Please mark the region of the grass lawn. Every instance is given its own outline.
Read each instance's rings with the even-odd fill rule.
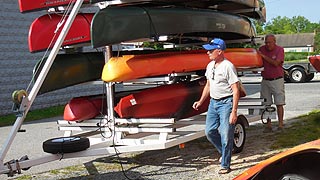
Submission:
[[[25,122],[37,120],[54,117],[62,115],[64,110],[64,106],[54,106],[56,107],[52,107],[38,110],[30,111],[29,111],[25,120],[23,121]],[[0,117],[0,127],[3,126],[13,125],[16,119],[16,115],[12,114],[11,115],[1,116]]]

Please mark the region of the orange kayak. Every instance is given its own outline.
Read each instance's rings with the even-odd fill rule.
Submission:
[[[315,69],[319,72],[320,72],[320,55],[314,55],[316,56],[311,56],[309,57],[309,61]]]
[[[114,57],[110,58],[108,62],[104,66],[102,74],[102,79],[106,82],[118,82],[136,79],[139,78],[163,75],[167,74],[176,73],[191,72],[199,70],[204,70],[210,61],[208,56],[205,50],[193,50],[189,51],[169,52],[163,52],[151,54],[137,55],[124,55],[120,57]],[[226,50],[225,57],[233,63],[237,69],[243,69],[263,67],[261,56],[257,53],[255,49],[251,48],[232,48]]]
[[[290,149],[276,155],[250,168],[241,174],[234,178],[234,180],[271,179],[319,179],[320,175],[319,166],[320,168],[320,139],[314,141],[303,144]]]

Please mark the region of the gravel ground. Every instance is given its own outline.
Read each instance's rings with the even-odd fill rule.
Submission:
[[[219,175],[217,172],[220,167],[218,160],[219,157],[217,152],[211,144],[204,138],[202,138],[186,143],[184,148],[175,147],[163,150],[150,151],[127,154],[121,154],[120,157],[114,156],[110,156],[93,160],[95,161],[84,162],[83,165],[69,167],[37,174],[27,175],[16,177],[16,179],[32,179],[36,180],[41,179],[54,180],[58,179],[73,180],[91,179],[98,180],[110,179],[121,180],[132,179],[155,180],[175,180],[179,179],[188,180],[219,180],[232,179],[245,170],[258,163],[280,152],[280,150],[272,150],[269,148],[273,141],[271,133],[266,134],[262,132],[262,123],[250,126],[247,130],[247,137],[245,146],[242,152],[232,156],[232,172],[226,175]],[[119,161],[123,166],[126,177],[122,171]],[[281,132],[272,132],[276,134]]]

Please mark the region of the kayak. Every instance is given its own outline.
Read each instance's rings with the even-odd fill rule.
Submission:
[[[41,94],[63,88],[82,83],[99,79],[101,78],[101,73],[103,69],[105,62],[104,56],[102,52],[95,52],[91,53],[87,53],[65,54],[58,54],[55,59],[41,87],[40,86],[39,94]],[[42,61],[39,61],[34,68],[34,79],[37,79],[43,66],[45,62],[39,63]]]
[[[242,180],[265,179],[294,179],[298,180],[317,179],[320,177],[319,166],[320,168],[320,139],[313,141],[296,146],[273,156],[261,162],[246,170],[232,180]]]
[[[118,82],[136,79],[139,78],[155,76],[164,75],[175,73],[191,72],[205,69],[210,60],[205,50],[192,50],[188,51],[162,52],[152,54],[136,55],[125,55],[118,57],[111,57],[108,61],[104,66],[102,73],[102,80],[106,82]],[[231,48],[226,50],[225,55],[226,59],[230,60],[234,64],[237,69],[245,69],[258,68],[263,66],[263,63],[261,57],[254,48]]]
[[[206,83],[206,79],[204,78],[203,78],[189,82],[178,83],[167,85],[163,85],[158,87],[152,88],[135,93],[133,93],[120,99],[119,103],[113,108],[121,118],[171,118],[180,119],[189,117],[197,115],[206,112],[208,107],[209,101],[209,97],[197,111],[192,108],[193,103],[199,99],[202,93],[202,91]]]
[[[88,96],[84,96],[72,98],[66,105],[64,109],[63,119],[69,121],[75,121],[79,122],[90,119],[94,118],[100,115],[106,115],[107,113],[107,102],[106,95],[92,95]],[[116,92],[115,95],[114,101],[115,103],[119,102],[120,98],[121,98],[131,93],[138,92],[141,90],[131,90],[133,91],[128,91]]]
[[[319,72],[320,72],[320,55],[316,55],[314,56],[309,56],[309,61],[315,69]]]
[[[59,22],[63,19],[61,14],[46,14],[34,20],[31,25],[29,31],[28,39],[29,51],[33,53],[39,51],[43,51],[49,48],[52,48],[58,37],[61,32],[63,26],[62,25],[55,35],[55,31]],[[67,34],[64,41],[63,40],[62,46],[65,46],[85,43],[89,44],[91,40],[90,33],[90,27],[92,19],[94,14],[92,13],[79,13],[76,17]]]
[[[155,7],[172,5],[170,6],[178,6],[194,8],[208,9],[212,9],[221,11],[234,12],[252,18],[263,20],[265,21],[266,14],[265,13],[265,4],[263,0],[202,0],[198,1],[190,0],[169,0],[171,1],[163,0],[128,0],[116,1],[110,0],[106,2],[108,2],[109,6],[130,6],[134,5],[145,6],[153,6]],[[77,2],[74,0],[31,0],[33,1],[27,0],[18,0],[20,12],[24,13],[27,12],[35,11],[52,8],[55,8],[59,6],[68,6],[68,4]],[[104,0],[84,0],[84,4],[101,2]]]
[[[81,121],[93,118],[99,115],[100,114],[105,114],[106,112],[106,99],[101,96],[85,96],[83,97],[79,97],[71,99],[65,107],[64,110],[64,114],[63,116],[64,120],[71,121]]]
[[[91,25],[91,43],[94,48],[115,44],[123,42],[137,40],[145,38],[157,38],[163,35],[174,35],[198,37],[219,37],[226,40],[249,39],[256,36],[255,28],[251,21],[245,17],[228,13],[220,12],[212,10],[185,8],[169,7],[164,8],[124,6],[125,7],[109,7],[98,11],[94,16]]]
[[[20,12],[23,13],[28,12],[35,11],[39,10],[52,8],[60,6],[66,6],[70,3],[74,3],[77,1],[75,0],[18,0]],[[90,2],[90,0],[84,0],[84,3],[86,3]]]

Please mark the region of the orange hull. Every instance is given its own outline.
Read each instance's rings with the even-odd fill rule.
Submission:
[[[146,77],[157,76],[166,74],[175,73],[190,72],[205,69],[207,65],[210,61],[207,54],[205,50],[191,50],[193,51],[173,52],[164,52],[152,54],[138,55],[124,55],[120,57],[112,57],[105,65],[102,74],[102,80],[109,82],[118,82],[140,78]],[[225,57],[233,63],[237,69],[242,69],[255,68],[262,67],[262,61],[261,57],[257,53],[255,49],[251,48],[234,48],[228,49],[225,53]]]
[[[262,175],[267,173],[264,171],[269,171],[271,170],[275,175],[277,169],[281,171],[281,166],[285,166],[287,162],[288,163],[292,163],[296,164],[301,163],[299,167],[300,171],[301,169],[306,167],[303,167],[302,163],[297,160],[296,161],[292,161],[293,157],[308,153],[317,152],[311,156],[311,160],[313,158],[318,163],[306,163],[316,168],[318,168],[319,163],[316,158],[319,158],[319,155],[315,155],[315,154],[319,154],[320,148],[320,139],[300,145],[278,154],[252,167],[241,174],[234,178],[234,180],[260,179],[276,179],[271,177],[272,174],[269,174],[265,175],[269,177],[265,177]],[[316,169],[318,174],[320,176],[319,169]],[[278,173],[280,174],[283,173],[287,173],[283,170],[283,172]],[[310,170],[309,175],[311,171],[311,170],[309,169]],[[292,174],[294,171],[290,173]],[[278,179],[280,178],[275,178]],[[312,179],[314,178],[309,178]]]
[[[317,56],[311,56],[309,57],[309,61],[315,69],[319,72],[320,72],[320,55],[315,55]]]

